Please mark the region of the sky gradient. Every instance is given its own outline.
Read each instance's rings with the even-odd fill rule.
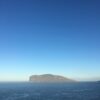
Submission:
[[[98,0],[0,0],[0,81],[24,81],[28,80],[29,76],[33,74],[43,74],[47,73],[63,75],[67,77],[76,79],[81,80],[95,80],[100,79],[100,1]]]

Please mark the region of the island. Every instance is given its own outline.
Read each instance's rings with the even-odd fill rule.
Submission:
[[[97,83],[100,83],[100,81],[97,81]]]
[[[77,82],[74,80],[70,79],[63,76],[50,74],[44,74],[42,75],[34,75],[30,76],[29,80],[30,82],[39,83],[60,83],[73,82]]]

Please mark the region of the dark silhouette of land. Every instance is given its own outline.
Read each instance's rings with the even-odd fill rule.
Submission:
[[[30,76],[29,80],[30,82],[39,83],[60,83],[71,82],[75,82],[75,80],[70,79],[63,76],[57,75],[48,74],[45,74],[41,75],[34,75]]]

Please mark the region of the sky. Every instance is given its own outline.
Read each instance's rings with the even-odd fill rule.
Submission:
[[[27,81],[30,75],[39,74],[48,74],[46,73],[61,75],[74,79],[79,80],[96,80],[100,79],[100,0],[0,0],[0,81]]]

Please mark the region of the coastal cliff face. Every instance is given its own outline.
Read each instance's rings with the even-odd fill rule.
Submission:
[[[39,83],[56,83],[61,82],[59,83],[70,82],[75,82],[75,81],[62,76],[49,74],[45,74],[41,75],[34,75],[30,76],[29,80],[30,82]]]

